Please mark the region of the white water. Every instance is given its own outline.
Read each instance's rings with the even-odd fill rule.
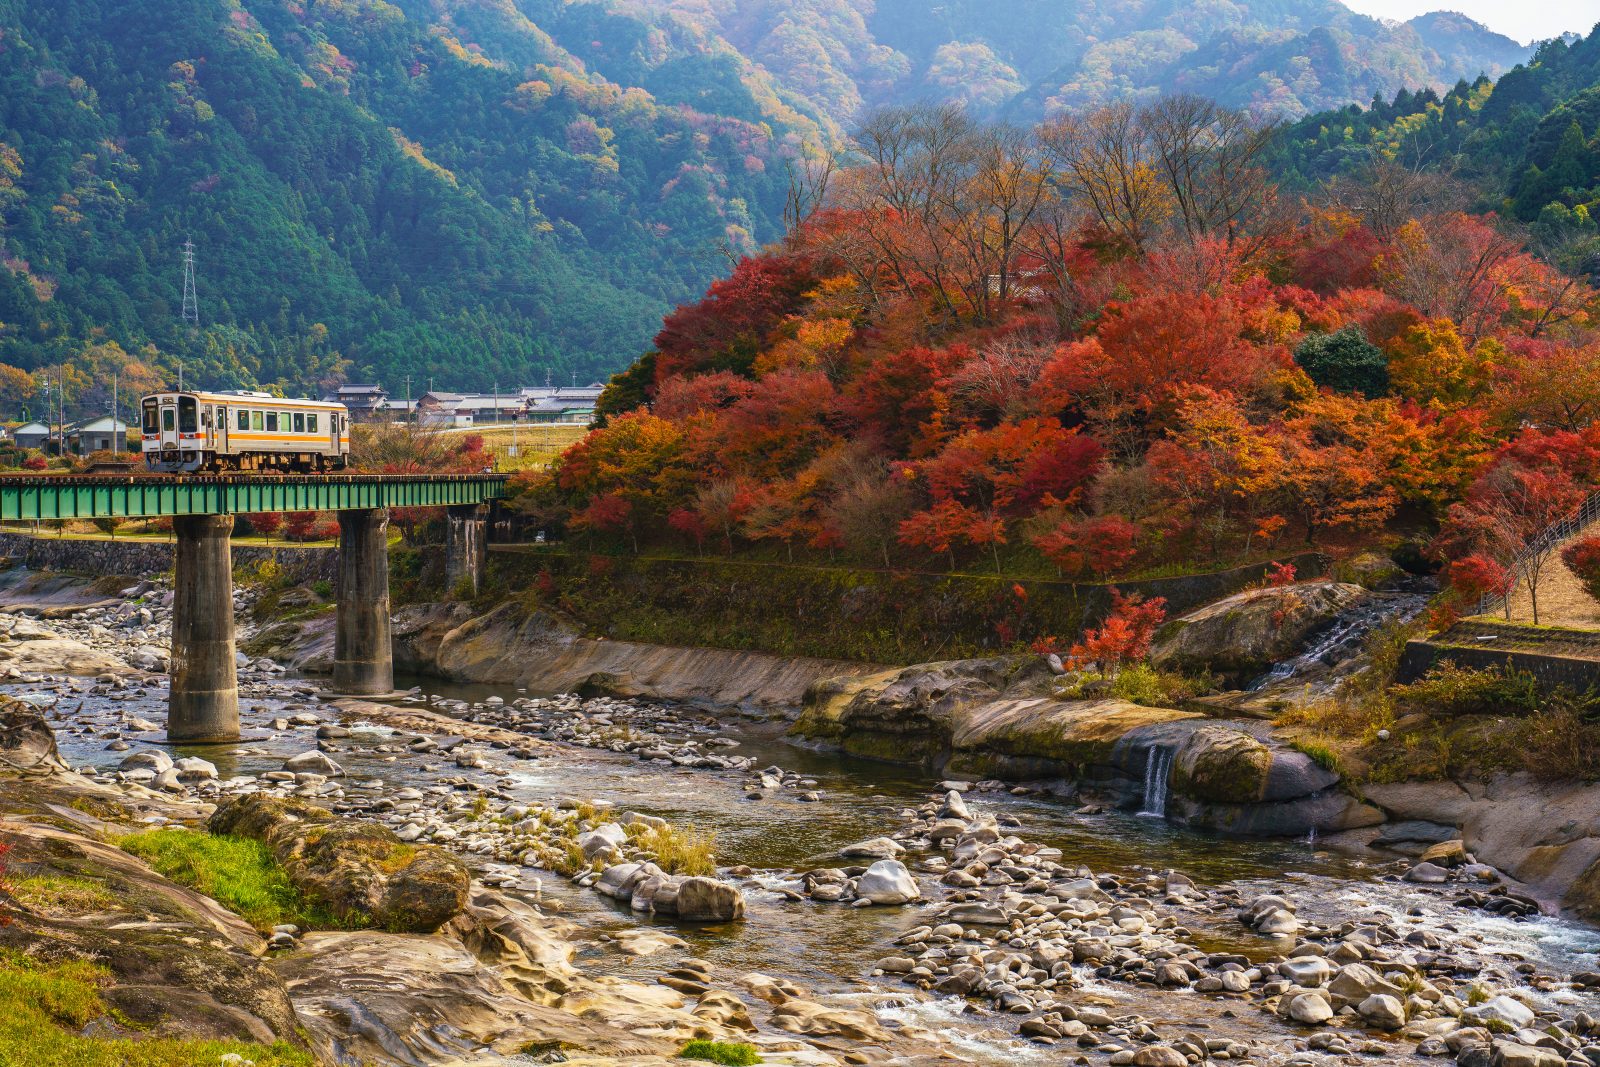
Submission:
[[[1173,752],[1152,743],[1148,753],[1142,809],[1137,813],[1141,816],[1165,818],[1168,793],[1168,781],[1173,760]]]

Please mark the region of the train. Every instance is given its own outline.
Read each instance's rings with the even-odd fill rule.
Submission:
[[[344,470],[350,463],[350,420],[347,408],[339,403],[275,397],[264,392],[238,391],[175,391],[155,393],[142,397],[142,451],[146,466],[152,471],[175,473],[242,471],[313,473]]]

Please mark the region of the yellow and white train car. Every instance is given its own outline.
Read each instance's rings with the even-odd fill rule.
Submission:
[[[263,470],[293,472],[312,472],[343,469],[348,463],[350,449],[349,416],[345,405],[311,400],[278,398],[262,392],[236,391],[207,392],[187,391],[155,393],[142,398],[142,450],[148,469],[164,472],[206,472]]]

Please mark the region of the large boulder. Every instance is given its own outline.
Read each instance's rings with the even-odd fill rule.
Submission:
[[[879,905],[897,905],[907,903],[920,897],[920,889],[905,865],[899,861],[886,859],[873,864],[859,878],[856,890],[858,896]]]
[[[297,888],[311,900],[325,906],[340,920],[401,932],[432,932],[458,914],[466,902],[471,876],[460,860],[441,848],[403,843],[393,831],[376,824],[335,818],[330,811],[302,802],[249,793],[224,805],[210,817],[210,831],[249,837],[265,842]]]
[[[723,922],[744,919],[745,902],[741,891],[735,885],[704,877],[689,877],[678,883],[676,895],[676,915],[681,920],[695,922]]]
[[[1236,680],[1246,679],[1299,652],[1312,634],[1332,623],[1336,617],[1370,596],[1360,585],[1332,581],[1314,581],[1285,586],[1246,590],[1173,619],[1159,630],[1152,647],[1151,662],[1159,668],[1199,673],[1207,671]]]
[[[22,702],[6,697],[0,697],[0,769],[12,774],[47,776],[68,769],[59,754],[53,732],[38,710]]]

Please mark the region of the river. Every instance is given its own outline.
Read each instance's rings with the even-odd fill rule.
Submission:
[[[919,771],[812,750],[783,741],[774,723],[655,706],[701,737],[720,736],[739,742],[731,751],[815,780],[819,798],[807,803],[790,789],[747,800],[747,774],[665,766],[627,754],[570,746],[528,761],[488,747],[489,771],[460,770],[447,761],[374,751],[395,737],[387,728],[357,725],[335,754],[349,773],[346,789],[376,777],[387,787],[435,784],[442,776],[475,775],[507,797],[547,804],[560,797],[598,800],[715,832],[719,863],[757,869],[744,884],[749,918],[743,923],[704,929],[659,923],[690,942],[689,953],[717,967],[790,979],[835,1002],[872,1007],[882,1020],[940,1031],[948,1048],[973,1062],[993,1065],[1060,1061],[1062,1049],[1047,1050],[1016,1037],[1013,1020],[961,999],[931,997],[884,978],[865,977],[901,933],[927,922],[926,907],[860,908],[787,899],[776,890],[813,865],[837,865],[837,850],[849,843],[894,832],[908,809],[927,802],[938,783]],[[1158,819],[1117,812],[1078,814],[1076,802],[996,791],[967,795],[975,814],[992,813],[1022,838],[1062,850],[1063,862],[1123,876],[1175,869],[1204,886],[1234,885],[1252,893],[1290,891],[1306,919],[1321,925],[1381,922],[1435,932],[1448,941],[1463,975],[1494,968],[1557,976],[1599,969],[1600,930],[1559,918],[1505,919],[1455,907],[1450,893],[1395,881],[1404,857],[1303,841],[1231,839],[1181,830]],[[107,748],[129,718],[164,721],[165,683],[117,691],[81,679],[1,688],[12,695],[49,703],[64,757],[76,767],[114,768],[126,753]],[[273,718],[318,708],[306,681],[282,677],[241,680],[246,739],[240,744],[177,750],[212,761],[222,777],[277,770],[284,758],[316,744],[308,731],[273,732]],[[549,872],[520,871],[521,889],[585,928],[578,962],[597,971],[645,979],[670,968],[683,952],[640,959],[615,951],[604,935],[654,922]],[[1243,1039],[1279,1027],[1250,1011],[1235,1017],[1206,996],[1097,981],[1086,975],[1080,996],[1116,1012],[1139,1013],[1155,1025]],[[1199,905],[1180,915],[1194,942],[1205,950],[1266,958],[1288,946],[1246,931],[1231,912]],[[513,690],[412,679],[422,699],[469,703],[525,696]],[[1596,1008],[1594,997],[1548,981],[1533,996],[1542,1005]],[[649,720],[653,706],[637,701],[642,719]]]

